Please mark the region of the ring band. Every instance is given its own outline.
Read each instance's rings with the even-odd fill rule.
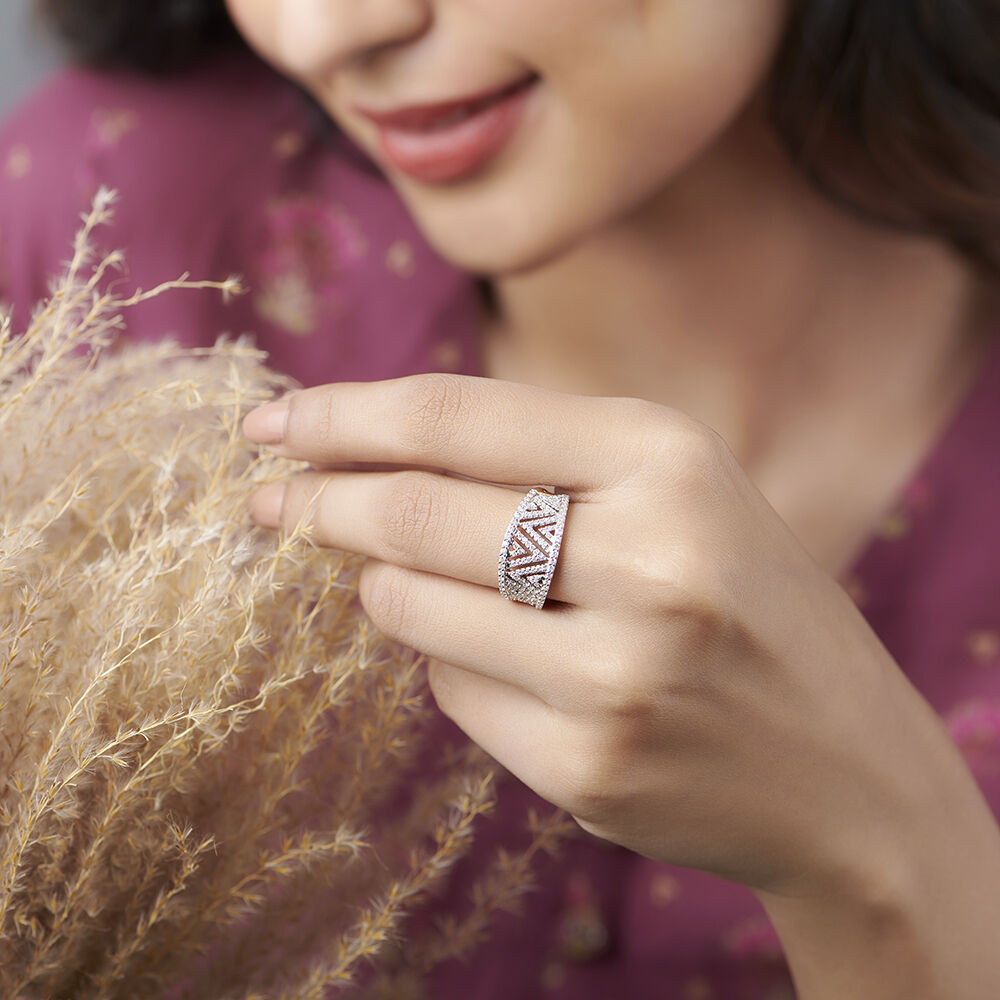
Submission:
[[[542,610],[555,572],[570,496],[533,488],[522,499],[508,526],[501,551],[498,569],[499,592],[507,599],[529,604]]]

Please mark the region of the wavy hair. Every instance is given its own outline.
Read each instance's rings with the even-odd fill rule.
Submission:
[[[796,0],[772,78],[771,117],[794,162],[830,199],[882,224],[931,235],[949,243],[995,275],[1000,275],[1000,0]],[[36,0],[39,14],[50,22],[79,61],[101,68],[126,68],[160,74],[185,69],[223,49],[243,44],[220,0]]]

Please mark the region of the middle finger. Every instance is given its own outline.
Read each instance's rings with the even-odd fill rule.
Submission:
[[[317,544],[373,557],[377,560],[485,586],[497,588],[497,565],[506,529],[525,491],[413,470],[393,472],[306,472],[257,490],[249,502],[254,519],[267,526],[291,528],[298,524],[314,500],[308,521]],[[593,530],[597,504],[578,501],[570,503],[559,559],[548,596],[553,600],[577,605],[587,602],[591,588],[586,583],[600,578],[586,538],[601,537]]]

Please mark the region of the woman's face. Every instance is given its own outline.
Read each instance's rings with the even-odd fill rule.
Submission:
[[[227,0],[231,15],[251,46],[265,59],[309,90],[341,126],[383,169],[436,249],[459,266],[493,275],[527,270],[564,252],[595,231],[621,220],[656,195],[717,140],[759,89],[770,67],[784,25],[787,0]],[[458,100],[465,105],[426,108]],[[497,99],[507,86],[518,88]]]

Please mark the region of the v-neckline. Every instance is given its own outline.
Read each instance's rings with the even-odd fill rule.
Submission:
[[[953,442],[966,437],[968,425],[978,424],[980,403],[994,394],[1000,397],[1000,328],[988,341],[969,383],[951,412],[942,423],[937,433],[893,497],[871,525],[865,538],[842,570],[833,575],[853,596],[861,596],[871,569],[882,561],[887,546],[899,547],[905,539],[907,519],[920,514],[922,498],[931,490],[939,491],[948,484],[939,483],[947,456],[953,451]],[[477,294],[470,324],[471,332],[476,339],[476,348],[472,353],[470,374],[485,375],[484,345],[479,337],[482,304]],[[950,484],[957,489],[960,484]],[[1000,453],[994,459],[1000,461]]]
[[[900,488],[872,527],[867,539],[858,549],[857,554],[836,578],[863,604],[867,581],[876,567],[882,566],[888,551],[899,553],[905,545],[915,521],[929,513],[929,498],[937,497],[939,503],[944,491],[961,491],[975,487],[959,480],[955,473],[975,474],[974,461],[963,461],[956,471],[951,458],[961,441],[979,442],[979,431],[986,421],[983,412],[984,407],[994,412],[1000,400],[1000,330],[991,339],[969,384],[957,404]],[[1000,461],[1000,452],[983,458]],[[1000,425],[992,428],[1000,441]]]

